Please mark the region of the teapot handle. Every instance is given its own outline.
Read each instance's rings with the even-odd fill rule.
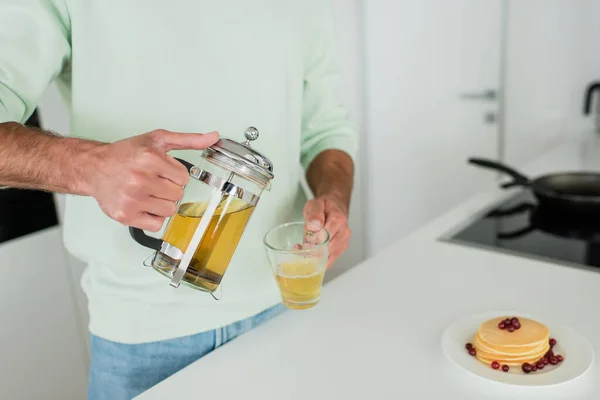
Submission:
[[[131,236],[136,242],[145,247],[158,251],[161,249],[162,244],[162,240],[148,235],[141,229],[132,227],[129,227],[129,231]],[[176,158],[175,159],[185,166],[189,173],[193,166],[194,165],[182,159]]]

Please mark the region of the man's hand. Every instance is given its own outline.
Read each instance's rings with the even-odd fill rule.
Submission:
[[[108,216],[122,224],[154,232],[159,231],[166,217],[172,216],[176,211],[176,204],[183,196],[183,188],[188,182],[189,174],[185,166],[166,153],[171,150],[196,149],[204,149],[215,143],[219,137],[219,133],[199,134],[178,133],[162,130],[158,130],[109,144],[96,146],[84,155],[87,168],[84,178],[84,191],[96,199],[102,209]]]
[[[307,222],[315,221],[329,231],[330,235],[328,269],[347,248],[351,232],[348,225],[348,215],[353,182],[354,165],[352,160],[347,153],[337,150],[326,150],[317,155],[310,165],[307,171],[307,181],[316,198],[307,202],[304,209],[304,217]]]
[[[307,202],[304,208],[304,219],[311,225],[317,225],[326,229],[330,235],[330,240],[328,248],[328,262],[327,267],[328,269],[347,248],[351,233],[348,223],[348,211],[343,204],[343,201],[337,199],[333,196],[325,196],[313,199]]]
[[[182,198],[183,188],[190,176],[184,166],[166,153],[171,150],[204,149],[215,143],[219,137],[219,133],[201,134],[180,133],[158,130],[109,144],[77,138],[63,137],[38,129],[30,128],[15,122],[0,123],[0,186],[40,190],[94,197],[108,216],[124,224],[151,231],[159,231],[165,219],[176,212],[176,203]]]

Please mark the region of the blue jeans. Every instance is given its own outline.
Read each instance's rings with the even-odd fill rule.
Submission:
[[[215,330],[185,337],[149,343],[137,344],[123,344],[110,341],[91,335],[91,345],[92,359],[90,369],[90,381],[88,391],[88,400],[129,400],[219,347],[280,313],[286,308],[279,304],[252,317]]]

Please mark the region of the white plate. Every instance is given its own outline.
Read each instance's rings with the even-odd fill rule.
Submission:
[[[594,358],[593,349],[584,337],[569,327],[558,325],[542,318],[514,311],[488,312],[465,317],[455,322],[444,331],[442,338],[442,349],[451,362],[467,372],[481,378],[510,385],[527,386],[548,386],[566,383],[580,377],[589,370],[593,363]],[[523,373],[519,368],[512,367],[508,373],[487,366],[474,357],[469,355],[464,344],[471,342],[476,331],[481,323],[489,319],[504,315],[512,315],[531,319],[541,322],[549,328],[551,337],[557,339],[557,344],[554,348],[555,353],[564,355],[564,361],[555,366],[547,365],[543,370],[528,374]]]

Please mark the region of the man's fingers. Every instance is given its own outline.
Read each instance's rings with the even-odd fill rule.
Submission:
[[[330,242],[337,238],[338,235],[344,231],[347,227],[347,223],[345,218],[340,214],[330,213],[324,226],[327,231],[329,232],[330,236]]]
[[[329,249],[328,262],[328,268],[332,266],[335,261],[342,255],[347,248],[350,235],[350,230],[347,223],[347,220],[344,215],[336,213],[331,213],[324,227],[330,232],[331,237],[328,248]]]
[[[331,267],[335,262],[344,252],[348,246],[348,242],[344,240],[341,240],[341,235],[337,235],[337,239],[330,243],[329,247],[329,251],[327,264],[327,268]]]
[[[184,192],[183,186],[176,184],[169,180],[165,179],[161,179],[159,183],[155,186],[150,189],[150,195],[156,198],[166,200],[174,203],[180,201],[183,196]]]
[[[304,218],[307,223],[307,229],[312,230],[319,230],[324,226],[325,222],[325,205],[323,201],[318,199],[314,199],[307,202],[304,208],[303,213]]]
[[[201,150],[211,146],[218,141],[220,136],[218,132],[211,132],[206,134],[196,133],[181,133],[162,130],[152,132],[152,138],[156,143],[159,149],[165,153],[172,150]]]
[[[160,217],[169,217],[175,214],[177,210],[177,206],[175,202],[157,198],[153,197],[149,197],[143,206],[144,211],[150,214]]]
[[[155,216],[157,215],[153,215],[146,213],[141,213],[136,218],[132,226],[140,229],[152,232],[158,232],[161,228],[166,218]]]
[[[165,155],[164,158],[165,162],[160,164],[156,171],[160,177],[165,178],[169,180],[175,184],[182,187],[188,184],[189,178],[189,173],[187,169],[183,164],[172,157]]]
[[[346,215],[336,209],[327,209],[326,202],[322,199],[314,199],[306,203],[304,210],[304,217],[307,222],[303,247],[307,246],[309,248],[324,242],[326,237],[325,231],[329,232],[328,255],[328,268],[332,265],[341,254],[345,251],[348,246],[348,241],[350,234]]]
[[[306,222],[305,224],[304,241],[304,245],[310,245],[313,247],[327,241],[327,234],[323,229],[326,224],[325,203],[319,199],[309,201],[305,206],[303,214]],[[331,236],[331,232],[329,232]]]

